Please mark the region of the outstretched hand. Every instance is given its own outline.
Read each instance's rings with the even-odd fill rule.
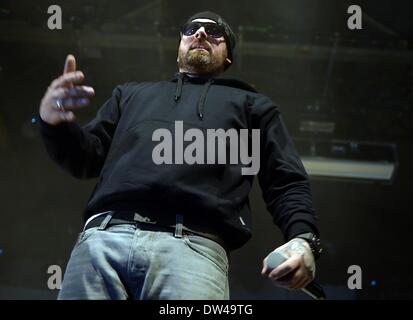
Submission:
[[[56,125],[62,122],[68,122],[73,121],[76,119],[74,111],[89,105],[90,101],[89,98],[95,95],[94,89],[89,86],[78,85],[85,79],[84,73],[80,71],[76,71],[76,61],[74,55],[68,55],[66,58],[63,74],[51,83],[41,101],[39,113],[42,120],[52,125]]]

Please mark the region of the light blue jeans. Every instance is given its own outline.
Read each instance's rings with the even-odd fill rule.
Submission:
[[[163,232],[142,230],[131,224],[120,224],[111,226],[104,230],[100,230],[96,227],[88,229],[80,234],[69,260],[58,299],[229,299],[228,272],[228,258],[224,248],[212,240],[197,235],[183,235],[182,238],[175,237],[173,232]]]

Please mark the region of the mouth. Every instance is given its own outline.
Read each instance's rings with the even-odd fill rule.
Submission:
[[[203,48],[194,48],[190,50],[202,51],[209,52],[207,49]]]
[[[204,50],[208,52],[210,51],[208,46],[203,44],[196,44],[192,46],[190,50]]]

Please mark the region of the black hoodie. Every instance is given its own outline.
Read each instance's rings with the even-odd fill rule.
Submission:
[[[254,176],[240,174],[243,164],[166,164],[156,165],[152,159],[153,148],[160,142],[153,141],[152,135],[155,130],[161,128],[169,129],[173,134],[175,121],[183,121],[184,129],[197,128],[204,132],[208,129],[260,129],[260,168],[258,176],[264,199],[275,224],[279,226],[286,240],[305,232],[318,232],[308,177],[290,138],[278,108],[270,99],[256,92],[254,88],[239,80],[221,77],[210,79],[190,76],[178,73],[172,81],[129,83],[115,88],[112,97],[102,106],[93,120],[82,127],[75,123],[63,123],[54,127],[40,120],[40,128],[48,153],[62,167],[78,178],[100,177],[85,209],[85,219],[98,212],[117,209],[141,212],[155,220],[167,220],[179,213],[184,216],[184,224],[201,226],[208,225],[208,229],[223,239],[231,250],[241,246],[251,237],[251,215],[248,197]]]

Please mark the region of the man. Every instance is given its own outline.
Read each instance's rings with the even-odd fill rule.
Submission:
[[[272,271],[264,258],[262,274],[281,286],[292,289],[304,288],[315,276],[315,257],[320,253],[314,245],[318,232],[307,175],[296,152],[277,108],[269,99],[241,81],[220,76],[234,61],[235,37],[229,25],[216,13],[203,12],[193,15],[182,28],[178,57],[179,72],[172,81],[129,83],[115,88],[112,96],[101,108],[94,119],[82,128],[76,123],[74,112],[89,104],[89,98],[95,94],[93,88],[79,85],[84,79],[84,74],[77,70],[74,56],[67,57],[63,75],[52,82],[40,104],[41,131],[48,152],[57,163],[77,178],[100,177],[84,212],[86,222],[69,260],[59,299],[228,299],[228,253],[242,246],[251,236],[251,217],[248,196],[254,176],[241,174],[241,164],[230,162],[185,163],[181,155],[192,156],[178,142],[177,123],[185,128],[185,138],[190,129],[197,129],[201,134],[211,129],[260,130],[260,169],[258,175],[264,198],[276,224],[281,228],[287,242],[276,250],[288,259]],[[160,140],[155,137],[158,128],[175,132],[174,147],[175,163],[153,161]],[[165,147],[158,158],[169,152]],[[187,145],[192,140],[181,137]]]

